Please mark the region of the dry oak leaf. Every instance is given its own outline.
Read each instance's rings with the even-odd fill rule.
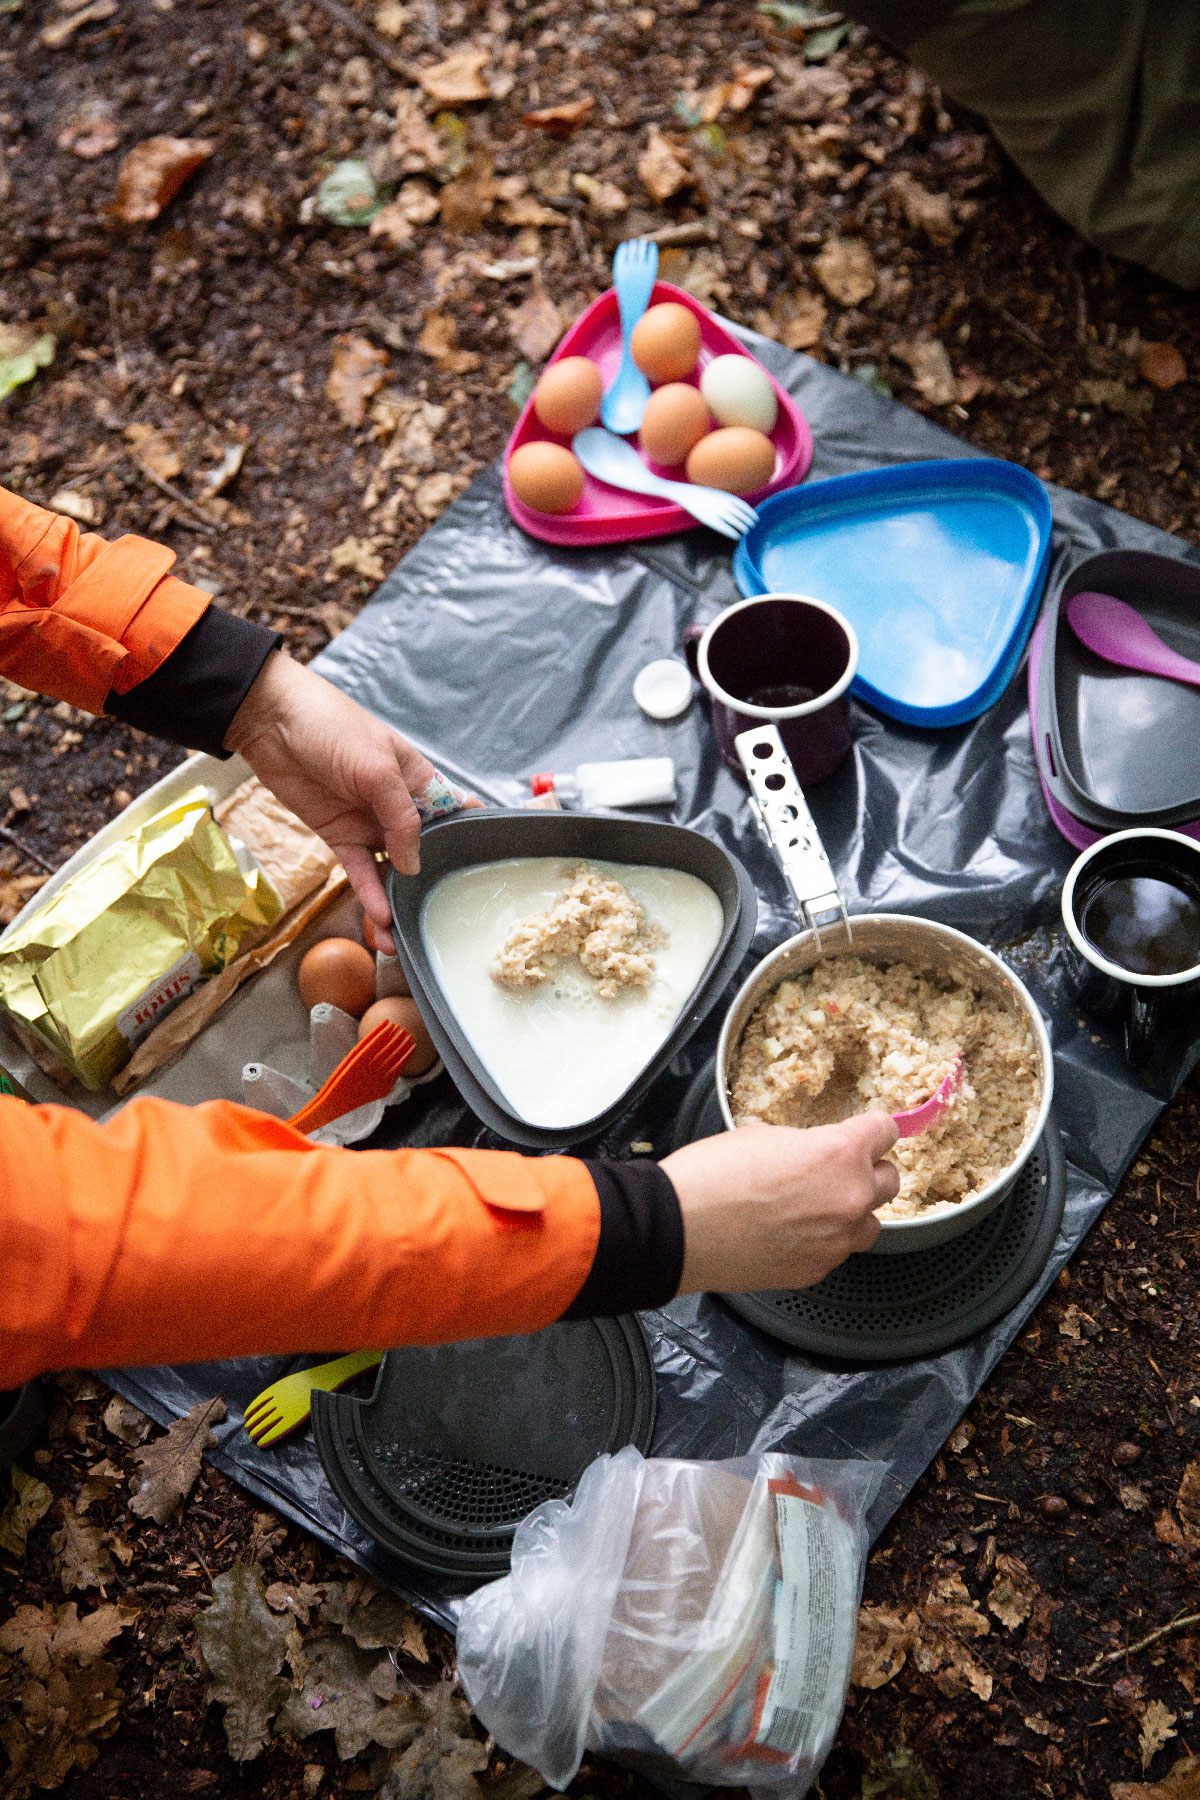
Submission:
[[[508,227],[519,228],[562,227],[568,224],[567,217],[553,208],[542,204],[532,195],[520,194],[501,202],[500,219]]]
[[[197,1639],[212,1678],[207,1691],[207,1700],[219,1702],[225,1710],[223,1723],[230,1754],[239,1763],[255,1759],[268,1742],[270,1720],[287,1699],[292,1689],[280,1673],[285,1656],[287,1626],[269,1611],[259,1571],[239,1560],[213,1580],[214,1604],[196,1620]]]
[[[136,1622],[141,1615],[138,1607],[103,1604],[81,1618],[73,1601],[61,1607],[49,1654],[55,1662],[73,1661],[81,1667],[87,1667],[94,1663],[112,1640]]]
[[[954,404],[958,396],[958,386],[945,345],[937,338],[928,338],[906,343],[895,343],[892,353],[909,366],[917,390],[931,405],[942,406]],[[1073,1313],[1079,1310],[1071,1306],[1067,1312]],[[1059,1331],[1065,1328],[1060,1322]]]
[[[923,230],[933,243],[941,245],[949,244],[958,234],[960,227],[955,218],[950,194],[943,192],[932,192],[925,188],[907,171],[896,174],[891,183],[891,191],[897,200],[908,224],[914,228]]]
[[[384,564],[376,551],[376,539],[364,540],[349,536],[333,548],[329,554],[329,563],[334,570],[340,573],[352,573],[371,581],[381,581],[385,573]]]
[[[334,1729],[338,1756],[347,1761],[373,1742],[392,1750],[409,1745],[422,1725],[426,1710],[422,1700],[411,1694],[397,1696],[396,1672],[388,1658],[360,1649],[338,1634],[310,1636],[304,1647],[307,1663],[300,1688],[290,1690],[277,1720],[276,1731],[302,1739],[324,1730]]]
[[[1178,1735],[1174,1728],[1177,1717],[1160,1700],[1152,1700],[1147,1705],[1142,1720],[1142,1728],[1138,1739],[1143,1772],[1147,1769],[1157,1751],[1169,1740]]]
[[[132,423],[126,427],[124,435],[139,463],[164,480],[171,481],[182,472],[183,462],[167,434],[157,427],[144,423]]]
[[[331,369],[325,384],[324,394],[334,405],[343,423],[350,427],[356,427],[362,423],[368,401],[383,385],[389,358],[387,353],[365,338],[352,334],[343,334],[334,339]]]
[[[422,1662],[430,1660],[420,1621],[410,1606],[393,1594],[374,1588],[372,1584],[357,1579],[350,1584],[326,1583],[319,1613],[323,1624],[336,1625],[362,1649],[398,1649]]]
[[[412,90],[398,90],[393,100],[394,124],[387,151],[399,173],[421,173],[439,166],[445,157],[445,147],[436,130],[427,119],[417,96]]]
[[[1011,1630],[1024,1623],[1030,1616],[1040,1592],[1039,1586],[1027,1567],[1019,1558],[1002,1553],[996,1557],[996,1578],[987,1598],[987,1608],[1006,1628]]]
[[[903,1616],[888,1608],[863,1605],[860,1609],[856,1642],[850,1677],[851,1684],[864,1689],[876,1689],[891,1681],[903,1666],[908,1652],[916,1642],[920,1624],[917,1614],[911,1611]]]
[[[582,126],[589,117],[597,104],[593,95],[584,95],[575,100],[534,110],[524,115],[522,122],[526,127],[544,130],[556,137],[566,137]]]
[[[435,472],[418,484],[412,496],[414,506],[422,517],[433,522],[469,484],[469,476],[463,473]]]
[[[287,1614],[295,1618],[307,1629],[312,1608],[322,1600],[327,1584],[316,1584],[302,1581],[295,1585],[277,1582],[271,1584],[265,1588],[265,1601],[273,1612]]]
[[[872,294],[877,284],[876,267],[869,248],[862,239],[831,236],[813,261],[814,273],[832,299],[845,306],[856,306]]]
[[[0,1723],[0,1738],[12,1761],[5,1778],[5,1800],[17,1800],[33,1788],[59,1788],[73,1769],[88,1770],[99,1758],[93,1736],[109,1736],[116,1730],[120,1706],[125,1696],[117,1681],[117,1671],[102,1658],[85,1669],[52,1667],[43,1681],[29,1679],[20,1690],[21,1719],[11,1714]]]
[[[50,1545],[63,1591],[84,1590],[103,1586],[115,1572],[105,1533],[102,1529],[88,1525],[74,1510],[67,1510],[61,1528],[51,1536]]]
[[[629,209],[630,200],[623,190],[611,181],[596,178],[581,171],[573,172],[571,179],[572,187],[587,200],[590,213],[602,218],[610,218],[619,216]]]
[[[142,1472],[130,1481],[135,1490],[129,1503],[131,1512],[163,1525],[190,1492],[199,1474],[204,1450],[215,1447],[218,1440],[212,1426],[226,1418],[226,1406],[222,1397],[197,1402],[184,1417],[173,1420],[165,1434],[134,1453]]]
[[[686,162],[687,151],[672,144],[654,124],[648,128],[647,144],[637,163],[638,177],[655,202],[662,203],[692,183],[692,177]]]
[[[1182,355],[1174,345],[1163,342],[1148,342],[1142,346],[1138,366],[1141,377],[1158,389],[1166,391],[1187,379],[1187,367]]]
[[[69,117],[56,135],[56,143],[59,148],[86,160],[93,160],[115,149],[120,141],[120,134],[111,116],[108,106],[102,101],[90,101]]]
[[[161,136],[147,139],[134,146],[125,156],[119,173],[116,199],[113,209],[116,216],[126,223],[148,222],[156,219],[178,192],[191,174],[212,156],[216,146],[213,140]]]
[[[132,1448],[144,1442],[153,1427],[150,1419],[134,1405],[118,1395],[114,1395],[106,1407],[102,1416],[103,1424],[110,1434]]]
[[[1200,1457],[1189,1462],[1184,1471],[1177,1494],[1176,1503],[1180,1519],[1189,1533],[1200,1534]]]
[[[0,1549],[16,1558],[24,1558],[28,1534],[49,1509],[53,1496],[49,1487],[38,1479],[13,1465],[9,1471],[12,1494],[0,1517]]]
[[[471,171],[442,187],[439,200],[440,220],[448,230],[465,233],[478,230],[490,214],[497,198],[498,187],[492,173],[492,159],[481,158]]]
[[[488,1764],[486,1747],[474,1735],[470,1711],[462,1697],[453,1692],[451,1682],[443,1680],[429,1701],[429,1719],[413,1742],[397,1757],[393,1758],[378,1800],[476,1800],[480,1787],[475,1778]]]
[[[1190,1755],[1177,1762],[1165,1777],[1150,1783],[1132,1782],[1117,1782],[1110,1785],[1111,1800],[1200,1800],[1200,1755]]]
[[[818,344],[827,319],[827,305],[820,295],[804,290],[800,290],[793,295],[780,296],[769,312],[761,310],[754,315],[754,326],[759,332],[793,350],[808,349]]]
[[[426,313],[417,346],[426,355],[432,358],[444,372],[451,374],[467,373],[480,365],[481,358],[477,353],[464,350],[457,346],[457,328],[453,319],[447,314],[432,311]]]
[[[544,360],[548,356],[561,335],[564,327],[563,315],[547,293],[539,280],[535,279],[526,298],[510,315],[510,331],[517,348],[528,361],[535,364]]]
[[[492,91],[482,72],[489,62],[489,50],[465,46],[451,53],[449,57],[432,66],[415,71],[417,81],[426,94],[442,105],[449,106],[491,99]]]
[[[437,216],[440,204],[438,195],[424,182],[416,180],[405,181],[393,200],[382,208],[370,224],[369,231],[371,236],[384,236],[395,246],[411,240],[414,235],[414,226],[428,223]]]

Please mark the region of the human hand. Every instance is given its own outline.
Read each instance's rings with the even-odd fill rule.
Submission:
[[[873,1210],[896,1196],[900,1176],[894,1164],[881,1160],[900,1135],[891,1117],[882,1111],[869,1111],[837,1124],[801,1130],[755,1122],[684,1147],[665,1158],[661,1165],[675,1187],[683,1216],[685,1251],[680,1292],[745,1292],[802,1287],[817,1283],[851,1254],[871,1248],[880,1232]]]
[[[391,948],[391,914],[374,852],[382,850],[401,874],[416,874],[419,868],[418,836],[422,822],[413,796],[421,796],[435,774],[432,763],[401,736],[316,673],[276,651],[267,660],[233,720],[223,746],[243,756],[258,777],[335,851],[373,925],[382,950]],[[475,796],[463,796],[464,805],[479,806]]]

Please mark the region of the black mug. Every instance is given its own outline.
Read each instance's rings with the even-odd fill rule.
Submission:
[[[1088,1011],[1123,1020],[1126,1057],[1133,1067],[1148,1061],[1158,1029],[1170,1016],[1194,1009],[1200,994],[1200,841],[1178,832],[1146,827],[1114,833],[1091,846],[1072,865],[1062,891],[1062,917],[1073,951],[1080,1001]]]

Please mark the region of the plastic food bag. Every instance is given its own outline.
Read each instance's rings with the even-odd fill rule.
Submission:
[[[537,1508],[515,1532],[510,1575],[468,1598],[458,1624],[457,1661],[464,1690],[481,1720],[507,1751],[534,1765],[553,1786],[566,1787],[589,1748],[650,1774],[800,1800],[827,1756],[844,1708],[868,1543],[862,1519],[884,1475],[880,1463],[819,1461],[772,1454],[720,1462],[644,1459],[633,1447],[589,1466],[571,1503],[550,1501]]]

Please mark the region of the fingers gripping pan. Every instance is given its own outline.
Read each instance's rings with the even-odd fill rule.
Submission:
[[[815,932],[820,946],[820,920],[834,914],[844,927],[848,940],[852,933],[843,895],[776,726],[770,722],[738,735],[733,742],[750,786],[752,803],[760,827],[792,891],[803,925]]]

